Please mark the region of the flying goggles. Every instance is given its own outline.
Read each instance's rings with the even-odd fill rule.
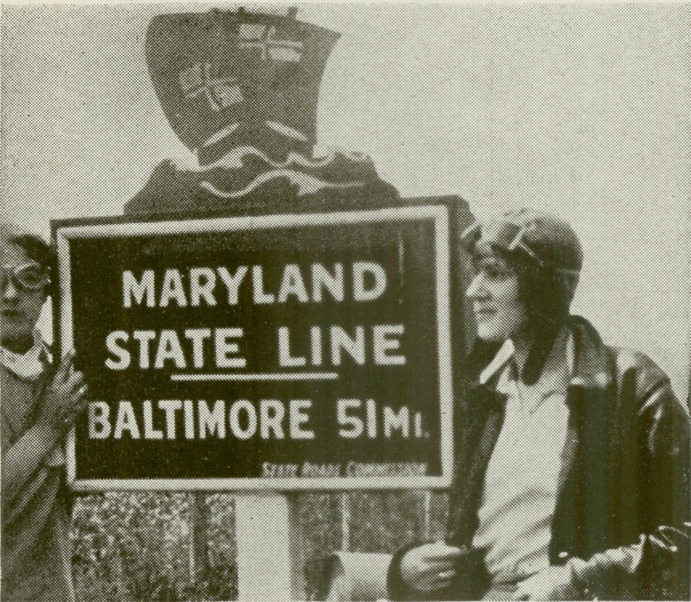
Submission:
[[[471,250],[481,241],[508,251],[521,250],[534,260],[540,267],[553,269],[560,273],[569,274],[578,276],[579,270],[567,268],[559,268],[548,264],[540,258],[525,240],[526,235],[536,229],[535,223],[531,222],[521,225],[506,221],[493,221],[483,223],[477,222],[465,230],[461,236],[461,241],[464,246]]]
[[[46,271],[40,264],[33,262],[30,262],[16,266],[8,265],[0,266],[0,273],[3,284],[8,278],[18,287],[29,290],[38,290],[50,284],[50,279]]]

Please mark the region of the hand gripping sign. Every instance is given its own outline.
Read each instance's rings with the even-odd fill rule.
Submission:
[[[63,349],[74,347],[90,386],[92,401],[68,443],[69,477],[76,489],[310,489],[444,487],[450,482],[452,382],[450,336],[449,216],[446,205],[425,205],[400,208],[317,213],[185,219],[178,216],[146,223],[124,219],[64,221],[53,223],[59,258],[58,338]]]

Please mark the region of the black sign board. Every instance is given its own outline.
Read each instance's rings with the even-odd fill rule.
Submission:
[[[141,223],[121,219],[54,222],[59,274],[57,339],[62,350],[74,348],[90,388],[90,407],[68,440],[68,476],[73,487],[82,490],[125,489],[229,490],[382,489],[448,486],[451,478],[452,371],[451,367],[449,214],[446,205],[427,205],[399,208],[321,213],[182,219],[178,217]]]

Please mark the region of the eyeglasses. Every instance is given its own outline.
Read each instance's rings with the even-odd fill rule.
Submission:
[[[29,290],[38,290],[50,284],[50,279],[45,269],[40,264],[33,262],[17,265],[19,266],[6,265],[0,266],[0,273],[3,284],[6,279],[10,279],[17,286]]]

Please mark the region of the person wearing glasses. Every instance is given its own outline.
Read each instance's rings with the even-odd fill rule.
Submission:
[[[674,396],[667,375],[643,353],[606,346],[593,326],[584,318],[569,314],[583,259],[581,243],[570,225],[554,216],[523,209],[475,224],[462,237],[474,260],[477,272],[466,293],[477,323],[477,343],[467,362],[469,379],[456,415],[456,461],[446,540],[408,546],[394,554],[388,573],[389,597],[394,600],[431,599],[547,600],[552,599],[689,599],[689,412]]]
[[[87,389],[82,374],[73,368],[73,354],[68,354],[54,370],[51,353],[36,327],[43,306],[49,294],[52,253],[50,247],[38,236],[23,231],[9,224],[0,224],[1,292],[0,345],[2,477],[2,600],[74,601],[71,571],[71,556],[64,466],[65,459],[62,447],[65,436],[84,407]]]

